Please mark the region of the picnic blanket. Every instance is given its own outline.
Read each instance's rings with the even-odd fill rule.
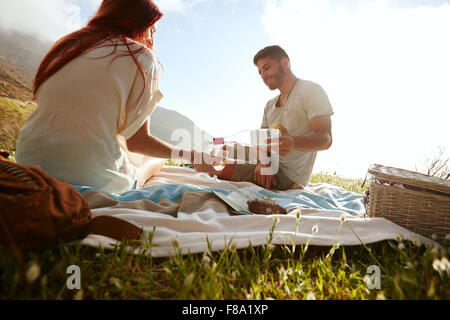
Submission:
[[[86,199],[94,216],[109,215],[123,219],[144,228],[144,240],[151,234],[152,239],[151,254],[155,257],[163,257],[175,254],[181,250],[182,254],[206,252],[209,248],[215,251],[233,245],[237,249],[246,248],[249,244],[256,246],[268,244],[270,230],[273,228],[271,243],[277,245],[306,244],[324,246],[331,246],[336,243],[343,245],[358,245],[396,239],[400,234],[404,240],[416,240],[436,246],[435,242],[412,232],[383,218],[365,218],[365,209],[362,195],[347,191],[340,187],[324,183],[309,184],[306,189],[295,189],[279,192],[264,189],[254,184],[246,182],[232,182],[210,177],[206,174],[196,172],[189,168],[165,166],[159,173],[146,182],[145,187],[118,195],[93,188],[73,185]],[[256,194],[273,198],[288,210],[288,215],[263,215],[243,214],[234,210],[218,196],[217,192],[226,195],[238,190],[250,190]],[[118,242],[114,240],[100,235],[90,235],[80,242],[88,246],[110,249]],[[298,224],[296,209],[300,209],[301,216]],[[139,248],[134,248],[135,253],[140,252]]]

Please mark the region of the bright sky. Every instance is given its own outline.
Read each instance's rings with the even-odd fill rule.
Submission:
[[[265,103],[279,92],[269,90],[263,83],[252,63],[255,52],[268,45],[279,44],[290,54],[293,72],[299,77],[319,83],[328,94],[335,112],[333,118],[333,145],[330,150],[319,152],[314,172],[322,171],[352,177],[363,177],[371,163],[378,163],[414,170],[416,165],[421,168],[426,159],[436,154],[440,145],[449,157],[450,150],[450,4],[449,0],[184,0],[158,0],[157,2],[165,15],[158,26],[156,52],[165,70],[160,86],[165,96],[160,105],[180,112],[196,122],[198,126],[215,136],[226,136],[243,129],[259,128]],[[40,36],[54,40],[86,23],[100,2],[99,0],[16,0],[3,3],[0,15],[0,25],[25,31],[39,32]]]

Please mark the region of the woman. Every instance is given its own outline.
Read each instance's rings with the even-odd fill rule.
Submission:
[[[157,77],[157,61],[153,53],[155,27],[162,14],[152,0],[104,0],[95,15],[84,28],[70,34],[57,41],[42,61],[35,78],[34,92],[38,107],[20,131],[16,152],[16,162],[25,165],[38,164],[46,172],[58,179],[74,185],[88,186],[118,194],[142,186],[149,177],[157,172],[166,162],[162,159],[186,157],[192,161],[196,152],[177,149],[148,134],[148,118],[162,95],[158,90]],[[148,162],[143,163],[143,155]]]

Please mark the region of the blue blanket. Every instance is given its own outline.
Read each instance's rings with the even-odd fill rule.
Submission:
[[[294,194],[283,192],[275,192],[264,189],[259,189],[259,191],[252,191],[264,197],[270,197],[277,201],[277,203],[288,210],[294,207],[299,207],[343,211],[353,215],[360,215],[364,213],[365,209],[362,195],[344,190],[345,189],[331,185],[327,185],[330,187],[322,188],[320,192],[311,192],[308,188],[305,190],[299,190],[299,192]],[[202,191],[212,193],[215,191],[222,194],[229,194],[233,190],[227,190],[214,188],[210,188],[189,184],[162,184],[154,186],[147,186],[140,189],[131,190],[118,195],[106,192],[109,196],[120,202],[127,202],[146,199],[157,203],[163,199],[167,199],[173,202],[178,202],[186,191]],[[95,188],[84,186],[70,185],[82,193],[91,190],[103,191]]]

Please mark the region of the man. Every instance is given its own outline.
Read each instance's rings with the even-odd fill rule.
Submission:
[[[236,181],[247,181],[255,183],[267,189],[274,188],[280,190],[285,190],[293,188],[303,188],[307,186],[315,161],[317,152],[329,149],[332,144],[331,117],[334,113],[326,93],[321,86],[311,81],[298,78],[292,73],[289,56],[280,46],[269,46],[259,51],[254,58],[254,62],[262,79],[270,90],[279,90],[280,94],[267,103],[264,112],[261,128],[280,127],[282,133],[281,137],[276,139],[269,139],[266,143],[278,143],[279,167],[278,172],[270,172],[271,164],[260,161],[256,164],[227,164],[223,170],[216,171],[203,165],[195,166],[197,171],[207,171],[215,174],[221,179]]]

